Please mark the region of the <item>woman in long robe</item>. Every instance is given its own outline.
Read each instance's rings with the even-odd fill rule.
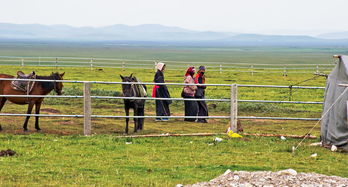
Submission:
[[[184,101],[185,105],[185,116],[197,116],[198,110],[198,106],[197,101],[190,101],[186,100]],[[195,95],[196,89],[197,91],[197,86],[193,85],[186,85],[188,86],[184,86],[182,97],[185,98],[189,98],[193,99]],[[193,76],[194,76],[195,71],[194,67],[189,67],[187,70],[187,71],[184,78],[184,83],[189,84],[195,84]],[[197,119],[195,118],[185,118],[184,121],[188,121],[193,122]]]
[[[169,106],[172,102],[171,100],[156,100],[156,116],[170,116],[170,111]],[[155,85],[153,91],[153,97],[160,98],[170,98],[170,95],[166,85]],[[154,77],[154,82],[157,83],[165,83],[164,76],[165,64],[163,63],[158,63],[157,66],[157,71]],[[168,121],[168,118],[156,118],[156,121]]]
[[[200,66],[195,78],[195,83],[198,84],[205,84],[205,77],[204,72],[205,74],[205,68],[204,66]],[[205,101],[197,101],[198,105],[198,116],[208,116],[208,109],[207,105]],[[202,99],[206,98],[205,97],[205,92],[206,86],[202,86],[198,85],[197,88],[197,90],[195,94],[195,98]],[[204,118],[199,118],[198,117],[197,122],[202,123],[207,123],[207,120]]]

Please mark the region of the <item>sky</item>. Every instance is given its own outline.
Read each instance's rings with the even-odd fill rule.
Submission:
[[[348,31],[348,13],[346,13],[348,5],[348,0],[170,0],[70,0],[0,0],[0,23],[35,24],[42,24],[46,25],[63,24],[74,26],[105,26],[117,24],[135,25],[146,24],[160,24],[168,26],[175,26],[198,31],[216,31],[244,33],[277,34],[300,34],[315,35],[328,32],[333,32]]]

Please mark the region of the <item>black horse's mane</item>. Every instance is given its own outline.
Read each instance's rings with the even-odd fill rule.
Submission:
[[[36,82],[45,90],[53,90],[54,88],[54,84],[56,83],[52,82]],[[55,74],[51,74],[50,76],[38,76],[37,74],[36,79],[47,80],[59,80],[59,77],[57,73],[53,73]]]

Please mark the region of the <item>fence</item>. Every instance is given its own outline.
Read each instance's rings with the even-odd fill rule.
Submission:
[[[89,67],[91,70],[97,68],[109,68],[130,69],[134,69],[140,66],[144,69],[153,69],[159,60],[137,60],[123,59],[101,58],[86,58],[64,57],[22,57],[4,56],[0,56],[0,65],[34,66],[53,67]],[[250,73],[252,76],[256,73],[277,73],[286,76],[292,73],[312,73],[327,72],[332,70],[334,64],[274,64],[244,63],[222,62],[196,62],[174,61],[161,61],[166,63],[168,68],[172,70],[182,70],[183,67],[199,65],[205,65],[211,71],[216,71],[221,73],[226,72],[239,72]]]
[[[322,104],[322,102],[294,101],[281,101],[259,100],[238,100],[238,87],[252,87],[275,88],[283,89],[284,88],[289,88],[289,86],[260,85],[249,85],[227,84],[201,84],[199,85],[211,86],[219,86],[230,87],[230,98],[226,99],[199,99],[177,98],[162,98],[140,97],[123,97],[101,96],[91,96],[91,84],[134,84],[157,85],[175,85],[179,86],[192,85],[198,85],[198,84],[167,83],[141,83],[119,82],[88,81],[57,80],[47,80],[19,79],[1,78],[0,80],[20,80],[25,81],[48,82],[78,83],[84,84],[84,92],[83,96],[69,95],[71,96],[65,95],[58,96],[52,95],[0,95],[0,97],[20,97],[31,98],[40,97],[63,98],[84,98],[84,114],[72,115],[62,115],[32,114],[12,114],[0,113],[0,116],[31,116],[54,117],[73,117],[84,118],[84,135],[91,135],[91,118],[160,118],[164,116],[122,116],[100,115],[92,115],[91,98],[102,99],[133,99],[156,100],[172,100],[183,101],[187,100],[192,101],[207,101],[230,102],[230,116],[168,116],[168,118],[201,118],[230,119],[230,126],[233,131],[237,131],[237,119],[267,119],[290,120],[319,120],[319,118],[299,118],[277,117],[264,117],[238,116],[238,102],[248,102],[271,103],[280,103],[303,104]],[[294,86],[290,89],[324,89],[324,87],[310,87]]]

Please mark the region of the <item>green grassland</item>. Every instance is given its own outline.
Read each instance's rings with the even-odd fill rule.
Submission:
[[[291,168],[305,172],[313,172],[348,177],[348,174],[344,168],[348,160],[344,154],[330,152],[322,148],[306,146],[311,142],[320,140],[307,140],[295,155],[290,153],[291,147],[300,140],[290,139],[283,141],[277,138],[268,138],[247,136],[241,139],[229,139],[224,135],[220,135],[225,141],[215,145],[208,145],[213,142],[214,137],[128,138],[115,138],[124,132],[124,119],[105,119],[97,118],[92,120],[93,137],[82,137],[83,119],[75,118],[40,118],[42,132],[36,133],[33,128],[34,119],[29,120],[29,133],[22,133],[23,117],[1,117],[0,123],[4,129],[0,134],[0,149],[14,149],[18,154],[14,157],[0,157],[0,186],[25,185],[33,186],[42,185],[77,185],[150,186],[172,186],[178,183],[188,184],[208,180],[222,173],[227,169],[252,171],[259,170],[277,170]],[[328,64],[332,62],[332,55],[348,53],[345,48],[249,47],[232,47],[218,48],[196,47],[120,46],[94,44],[81,45],[74,43],[70,44],[26,43],[8,43],[0,45],[0,56],[52,56],[93,57],[160,60],[249,63],[270,64]],[[138,67],[133,69],[105,68],[14,66],[1,66],[1,73],[14,75],[19,70],[27,72],[35,70],[38,75],[47,75],[53,71],[66,72],[64,78],[68,80],[120,81],[119,74],[128,75],[132,73],[144,82],[152,82],[155,70]],[[283,77],[281,73],[254,73],[209,71],[208,67],[206,75],[206,83],[229,84],[284,85],[325,86],[325,77],[320,77],[304,82],[313,77],[313,72],[301,73],[293,73]],[[238,106],[238,116],[267,116],[319,118],[321,114],[322,105],[254,103],[241,103]],[[154,119],[145,119],[145,130],[136,134],[189,133],[205,132],[224,133],[229,124],[228,120],[211,119],[208,124],[189,123],[179,119],[162,122],[154,122]],[[291,93],[289,88],[261,88],[239,87],[237,99],[295,101],[323,101],[323,90],[301,90],[293,89]],[[316,122],[308,121],[257,120],[241,120],[245,133],[305,134]],[[82,99],[68,99],[46,98],[42,107],[42,114],[83,114]],[[123,115],[123,100],[92,99],[93,114],[108,115]],[[121,85],[92,84],[92,95],[119,96],[121,91]],[[219,102],[208,102],[209,115],[229,115],[229,103]],[[230,87],[207,87],[206,98],[230,98]],[[182,83],[186,65],[179,70],[172,70],[169,64],[165,76],[168,83]],[[64,83],[64,95],[82,95],[82,84]],[[10,113],[26,113],[26,107],[7,103],[1,112]],[[171,106],[172,115],[183,115],[183,101],[175,101]],[[154,101],[146,101],[145,115],[155,115]],[[182,86],[168,86],[172,97],[180,97]],[[319,125],[312,134],[317,136],[321,134]],[[308,156],[315,152],[320,156],[313,159]],[[128,146],[124,142],[134,142]],[[149,93],[153,86],[148,86]]]
[[[17,151],[18,155],[14,157],[0,157],[0,186],[74,186],[78,185],[89,186],[174,186],[179,183],[186,184],[209,180],[221,174],[228,169],[253,171],[264,170],[270,170],[275,171],[290,168],[303,172],[316,172],[331,175],[348,176],[346,168],[347,160],[346,155],[338,153],[332,153],[322,148],[316,147],[304,147],[294,154],[289,151],[292,145],[296,144],[298,140],[290,139],[283,141],[277,138],[246,137],[242,139],[228,139],[222,136],[223,141],[215,145],[210,145],[215,137],[186,137],[121,139],[108,135],[101,135],[89,137],[77,136],[63,136],[38,134],[29,135],[0,135],[0,146],[5,148],[9,147]],[[317,159],[309,156],[314,153],[318,153]],[[127,145],[126,142],[133,142]]]

